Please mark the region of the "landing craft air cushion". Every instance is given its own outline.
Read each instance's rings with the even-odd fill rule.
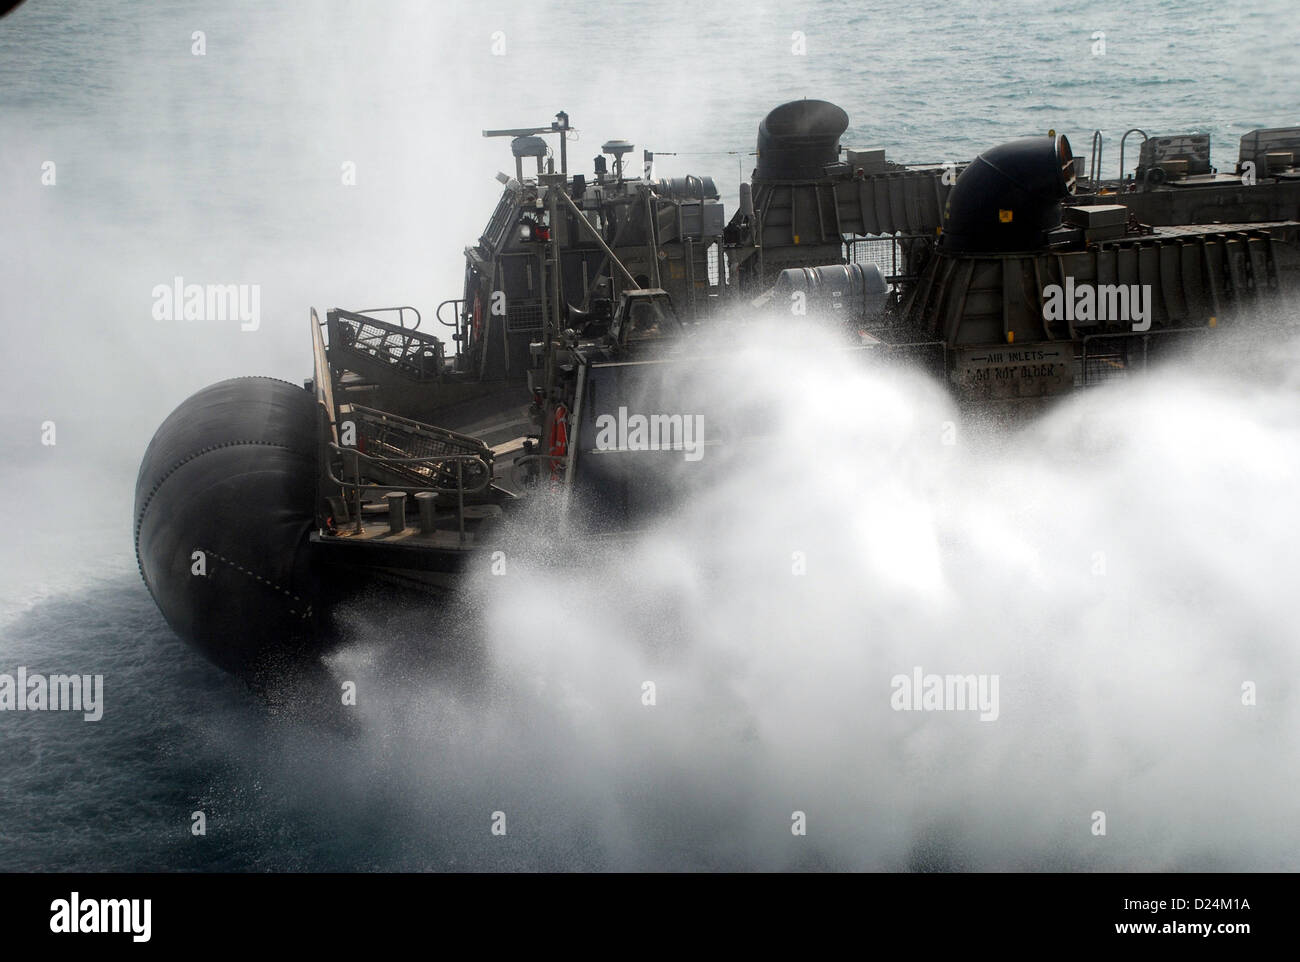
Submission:
[[[849,121],[842,108],[816,99],[777,106],[759,125],[757,164],[729,221],[711,177],[649,178],[649,151],[642,177],[627,166],[633,147],[610,140],[588,174],[569,172],[569,119],[484,134],[511,138],[514,172],[479,239],[466,250],[462,295],[437,305],[432,333],[415,307],[310,312],[313,371],[303,387],[268,378],[238,378],[202,389],[166,419],[147,450],[137,479],[134,541],[143,578],[171,628],[219,666],[255,681],[316,659],[331,645],[331,613],[342,596],[375,578],[400,583],[435,597],[454,590],[477,559],[491,554],[505,522],[540,502],[562,505],[558,521],[595,536],[631,530],[693,486],[727,470],[746,431],[743,398],[729,411],[700,387],[729,315],[771,313],[788,324],[822,324],[867,358],[909,364],[933,374],[968,408],[1035,410],[1084,387],[1130,376],[1188,344],[1225,337],[1259,324],[1259,309],[1294,289],[1300,275],[1300,126],[1250,131],[1232,173],[1214,170],[1206,134],[1151,137],[1131,130],[1120,142],[1120,179],[1101,176],[1103,136],[1094,132],[1087,176],[1067,139],[1054,133],[1010,140],[967,163],[904,165],[886,159],[884,149],[847,149],[840,143]],[[631,443],[633,418],[700,417],[690,449],[709,452],[701,461],[682,457],[686,438],[656,448]],[[1128,137],[1141,134],[1136,169],[1126,176],[1123,162]]]

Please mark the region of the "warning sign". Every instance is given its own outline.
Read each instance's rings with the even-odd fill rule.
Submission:
[[[1037,397],[1068,392],[1074,386],[1072,344],[1042,343],[1021,346],[1001,345],[956,351],[952,380],[970,396],[989,398]]]

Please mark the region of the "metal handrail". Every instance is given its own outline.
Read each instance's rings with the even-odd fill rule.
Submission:
[[[441,316],[442,310],[447,304],[462,305],[468,301],[464,298],[454,298],[452,299],[447,299],[439,303],[435,311],[435,318],[443,325],[459,330],[460,325],[461,315],[459,307],[457,309],[457,316],[455,320],[451,321],[444,320]]]
[[[354,312],[361,314],[390,313],[394,312],[398,313],[398,326],[404,329],[414,331],[418,329],[422,321],[420,313],[415,307],[407,305],[392,307],[369,308]],[[407,329],[405,323],[405,313],[409,309],[415,316],[415,323],[411,328]]]
[[[417,330],[419,319],[414,327],[406,327],[364,313],[334,309],[328,315],[329,323],[337,326],[339,337],[332,340],[332,348],[364,355],[417,379],[439,378],[443,359],[443,343],[435,335]],[[394,308],[390,309],[370,309],[374,314],[386,310],[401,311],[414,308]],[[432,365],[425,363],[424,358],[432,358]]]
[[[1120,144],[1120,163],[1119,178],[1122,185],[1125,171],[1124,164],[1125,142],[1130,134],[1137,133],[1141,135],[1144,143],[1149,139],[1148,135],[1142,130],[1138,128],[1131,128],[1122,136]]]
[[[428,440],[459,444],[462,448],[471,447],[485,451],[489,450],[486,444],[477,438],[441,427],[420,422],[378,409],[365,406],[358,403],[351,403],[350,408],[353,413],[376,420],[387,422],[396,427],[411,431],[424,437]],[[440,455],[423,455],[419,457],[437,457]]]
[[[452,328],[454,332],[452,338],[456,345],[456,355],[461,354],[465,349],[465,336],[467,329],[467,319],[464,313],[464,305],[469,302],[464,298],[454,298],[441,301],[435,309],[435,319],[444,326]],[[453,321],[448,321],[442,318],[442,311],[447,304],[454,305],[455,313]]]
[[[374,491],[432,492],[438,494],[457,493],[457,515],[459,539],[463,545],[465,538],[464,497],[466,493],[475,494],[491,486],[493,479],[492,467],[479,455],[447,455],[412,458],[389,458],[369,455],[353,447],[344,447],[332,442],[328,446],[341,454],[353,453],[355,482],[347,482],[335,476],[332,464],[326,464],[326,473],[330,481],[345,489],[352,488],[356,491],[354,533],[361,534],[363,530],[361,515],[361,492],[363,488]],[[457,486],[453,488],[443,488],[434,486],[363,484],[360,479],[362,458],[374,463],[402,463],[455,461],[457,468]],[[467,489],[463,482],[463,465],[464,461],[478,461],[484,469],[484,478],[481,484]]]
[[[1089,171],[1089,180],[1093,193],[1098,189],[1102,174],[1102,158],[1103,136],[1101,130],[1095,129],[1092,139],[1092,147]]]
[[[480,454],[442,455],[402,458],[371,455],[353,447],[343,446],[331,441],[328,446],[339,453],[349,453],[360,459],[377,464],[399,464],[412,463],[439,464],[450,461],[464,462],[475,461],[482,465],[486,475],[482,482],[473,487],[445,487],[412,485],[367,483],[359,486],[368,489],[377,490],[430,491],[438,493],[451,493],[462,491],[472,494],[483,491],[490,486],[492,479],[492,466]],[[357,486],[358,482],[343,482],[331,477],[339,483],[349,487]]]
[[[1092,340],[1130,338],[1145,338],[1152,335],[1211,332],[1215,331],[1217,328],[1208,324],[1185,324],[1166,327],[1154,328],[1140,332],[1127,331],[1107,332],[1083,335],[1079,340],[1084,344]]]

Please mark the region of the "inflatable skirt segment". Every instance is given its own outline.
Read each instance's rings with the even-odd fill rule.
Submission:
[[[217,666],[248,678],[284,659],[316,655],[313,605],[314,587],[308,538],[314,526],[320,409],[311,393],[286,382],[268,378],[240,378],[217,383],[188,398],[159,427],[142,460],[135,491],[135,548],[143,579],[170,627]]]

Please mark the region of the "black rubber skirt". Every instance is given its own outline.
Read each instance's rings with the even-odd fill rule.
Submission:
[[[217,383],[190,397],[162,423],[145,453],[138,476],[135,495],[135,548],[142,576],[166,620],[176,633],[219,667],[251,679],[276,664],[316,654],[315,592],[308,539],[314,524],[320,410],[313,396],[302,388],[271,378],[240,378]]]

